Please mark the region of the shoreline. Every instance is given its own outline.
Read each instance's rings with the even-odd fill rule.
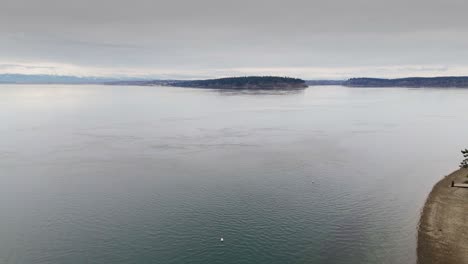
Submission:
[[[418,264],[438,264],[447,263],[468,264],[468,188],[461,188],[451,187],[452,180],[459,184],[468,180],[468,169],[459,169],[444,178],[435,184],[426,201],[422,211],[418,227],[417,254]]]

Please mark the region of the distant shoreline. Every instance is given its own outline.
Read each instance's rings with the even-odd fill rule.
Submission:
[[[468,189],[451,187],[451,181],[462,183],[467,180],[468,169],[460,169],[443,178],[433,188],[427,199],[422,211],[418,229],[418,241],[417,250],[418,264],[447,264],[451,263],[464,264],[468,264]]]
[[[406,78],[390,79],[368,78],[352,78],[348,80],[343,83],[344,86],[355,87],[395,87],[418,88],[468,88],[468,77],[463,77],[447,76],[445,77],[416,77]]]
[[[336,80],[304,80],[295,78],[272,76],[252,76],[197,80],[188,80],[139,78],[133,77],[121,78],[86,77],[70,76],[44,75],[0,74],[0,84],[91,84],[114,85],[151,86],[164,86],[219,89],[293,89],[317,86],[335,86],[373,88],[468,88],[468,76],[419,77],[399,78],[395,79],[375,78],[356,78]]]

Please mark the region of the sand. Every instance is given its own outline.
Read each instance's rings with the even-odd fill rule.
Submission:
[[[418,264],[438,264],[442,263],[453,264],[468,264],[468,188],[459,188],[451,187],[451,182],[462,183],[468,180],[468,169],[460,169],[447,176],[435,185],[428,198],[422,212],[418,232],[418,244],[417,248]]]

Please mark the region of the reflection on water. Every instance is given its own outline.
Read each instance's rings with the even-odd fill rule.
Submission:
[[[411,263],[415,261],[416,227],[420,209],[434,182],[457,167],[459,149],[468,145],[465,138],[468,125],[462,121],[467,110],[468,90],[347,88],[341,87],[315,87],[293,92],[226,91],[161,87],[75,86],[4,86],[0,90],[0,181],[0,210],[0,263]]]
[[[279,89],[271,90],[256,89],[254,90],[232,89],[215,89],[209,91],[213,92],[217,92],[219,95],[230,96],[252,95],[291,95],[300,94],[304,93],[305,89],[297,89],[283,90]]]

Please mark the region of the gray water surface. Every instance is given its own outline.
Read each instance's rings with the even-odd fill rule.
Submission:
[[[298,92],[224,92],[212,90],[158,87],[27,85],[1,85],[0,93],[0,263],[48,263],[56,264],[109,263],[264,263],[268,264],[303,263],[415,263],[417,221],[426,196],[436,181],[457,168],[460,149],[468,146],[467,132],[468,89],[432,89],[313,87]]]

